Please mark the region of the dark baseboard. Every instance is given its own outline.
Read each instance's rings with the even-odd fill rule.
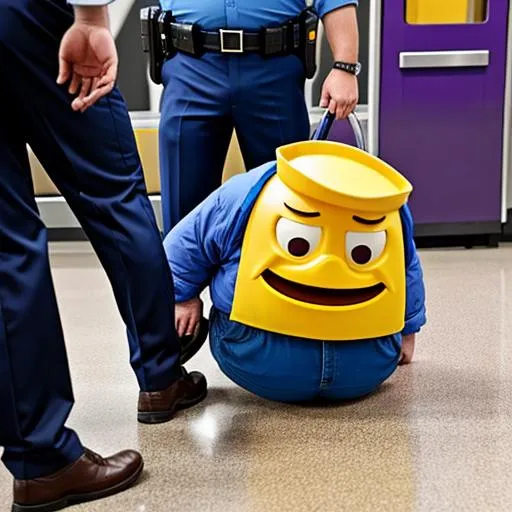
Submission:
[[[415,224],[415,235],[419,237],[448,237],[494,235],[500,235],[502,232],[501,222],[497,221],[490,222],[473,222],[451,223],[421,224]]]
[[[82,229],[78,228],[54,228],[52,229],[48,229],[48,242],[68,242],[89,241]]]
[[[489,247],[494,248],[498,247],[501,240],[500,235],[463,235],[455,236],[419,236],[415,237],[416,244],[418,249],[445,248],[456,248],[456,247],[469,249],[475,247]]]
[[[431,224],[417,224],[415,227],[415,238],[418,248],[428,248],[461,247],[470,248],[478,246],[494,247],[498,247],[501,240],[502,230],[501,224],[498,220],[494,222],[478,222]]]

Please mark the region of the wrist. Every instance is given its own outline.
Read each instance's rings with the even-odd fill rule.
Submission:
[[[108,8],[105,6],[74,6],[75,19],[75,23],[105,28],[109,28],[109,17]]]

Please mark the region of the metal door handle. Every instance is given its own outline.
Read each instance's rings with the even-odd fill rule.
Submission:
[[[401,52],[399,55],[399,64],[401,69],[436,68],[476,67],[484,67],[489,65],[489,50],[471,50],[469,51],[442,51],[420,52]]]

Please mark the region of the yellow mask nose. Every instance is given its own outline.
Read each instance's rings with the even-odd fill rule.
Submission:
[[[311,273],[314,274],[314,281],[317,286],[328,288],[332,287],[334,283],[340,283],[340,279],[347,276],[350,272],[349,267],[343,259],[334,255],[323,255],[316,259],[316,260],[311,267]]]
[[[307,285],[323,288],[331,289],[336,288],[354,288],[363,287],[375,281],[374,273],[365,272],[361,273],[356,271],[342,258],[332,254],[322,255],[303,266],[291,265],[274,266],[269,267],[282,277]],[[308,277],[304,281],[304,276]]]

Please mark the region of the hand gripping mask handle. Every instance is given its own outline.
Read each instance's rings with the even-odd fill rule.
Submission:
[[[324,114],[311,140],[325,140],[327,139],[331,128],[335,120],[335,114],[331,113],[327,110]],[[359,119],[355,113],[349,113],[348,120],[354,133],[357,147],[362,150],[367,151],[367,148],[363,130]]]

